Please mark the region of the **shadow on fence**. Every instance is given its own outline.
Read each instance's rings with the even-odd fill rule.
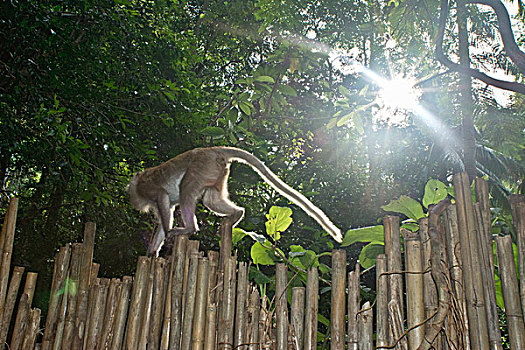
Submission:
[[[176,237],[172,254],[168,259],[139,257],[135,275],[111,279],[98,277],[98,264],[93,263],[95,224],[86,224],[83,243],[66,244],[56,255],[48,314],[41,332],[39,309],[31,308],[36,278],[34,273],[27,273],[23,293],[18,293],[25,268],[10,266],[18,200],[14,198],[9,205],[0,236],[0,343],[14,350],[51,349],[180,349],[184,350],[243,349],[317,349],[319,280],[317,268],[309,269],[306,286],[292,288],[291,307],[287,300],[287,265],[276,264],[276,297],[272,300],[260,295],[258,289],[248,282],[248,265],[231,256],[231,227],[226,224],[222,229],[221,257],[217,252],[199,253],[199,243],[184,236]],[[462,174],[454,176],[455,204],[443,201],[430,210],[429,216],[420,220],[417,233],[400,228],[399,217],[384,217],[385,253],[377,257],[376,266],[377,297],[373,304],[360,302],[360,266],[347,273],[345,250],[334,250],[332,256],[330,349],[430,349],[502,349],[494,282],[493,240],[486,182],[476,179],[476,199],[473,203],[468,178]],[[525,283],[519,284],[510,236],[496,237],[498,273],[501,278],[511,349],[525,349],[525,331],[522,307],[525,303]],[[511,200],[517,241],[520,280],[525,282],[525,200],[517,196]]]

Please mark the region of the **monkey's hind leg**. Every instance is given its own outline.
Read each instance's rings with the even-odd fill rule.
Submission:
[[[203,204],[209,209],[219,215],[224,216],[231,222],[233,227],[239,222],[240,222],[244,215],[244,208],[237,206],[232,202],[228,199],[227,195],[219,191],[214,187],[208,187],[205,191],[203,198]]]

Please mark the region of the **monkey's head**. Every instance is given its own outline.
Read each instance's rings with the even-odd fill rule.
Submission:
[[[143,172],[137,172],[131,179],[129,184],[127,185],[126,190],[129,194],[131,205],[137,210],[144,211],[148,211],[151,204],[149,200],[140,195],[138,189],[139,179]]]

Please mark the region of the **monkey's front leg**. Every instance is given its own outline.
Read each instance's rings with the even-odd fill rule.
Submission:
[[[148,255],[150,256],[157,255],[166,237],[165,233],[170,231],[172,224],[173,218],[173,214],[170,205],[169,197],[167,193],[162,193],[157,197],[156,204],[155,213],[158,219],[159,223],[159,227],[157,231],[149,243],[148,248]]]
[[[157,231],[151,239],[148,245],[147,255],[150,256],[158,256],[158,253],[166,237],[164,229],[163,228],[160,224]]]

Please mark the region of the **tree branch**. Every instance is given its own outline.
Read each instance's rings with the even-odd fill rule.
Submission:
[[[441,0],[441,6],[438,31],[435,53],[437,60],[452,71],[462,74],[468,75],[489,85],[510,91],[513,91],[518,93],[525,94],[525,85],[520,83],[505,81],[493,78],[484,73],[470,67],[461,65],[450,60],[443,52],[443,41],[446,23],[449,7],[448,0]],[[472,2],[491,2],[491,0],[469,0]],[[510,56],[509,52],[506,53]]]
[[[494,11],[497,17],[499,28],[498,27],[503,43],[505,52],[514,64],[523,72],[525,72],[525,53],[521,51],[516,42],[512,29],[509,14],[504,4],[499,0],[467,0],[467,4],[476,4],[490,6]]]

